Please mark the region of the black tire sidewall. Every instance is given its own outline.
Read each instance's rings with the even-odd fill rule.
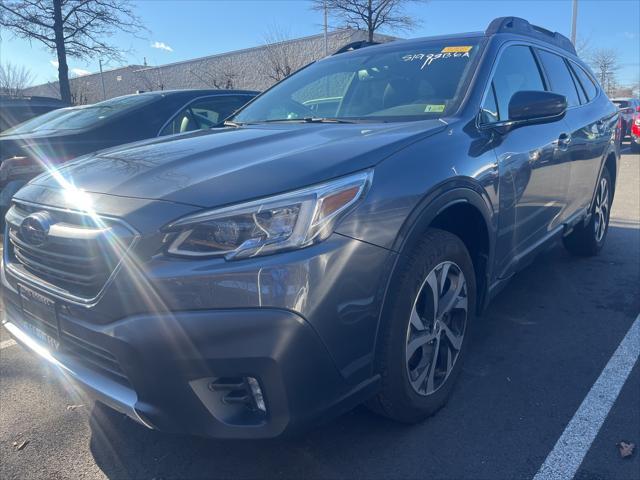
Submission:
[[[415,421],[432,414],[444,405],[462,368],[468,347],[470,328],[473,324],[476,301],[476,285],[473,264],[463,242],[453,234],[440,230],[430,229],[423,240],[415,247],[401,268],[400,282],[396,291],[391,293],[389,315],[387,319],[389,331],[386,363],[387,371],[384,380],[385,395],[393,397],[392,410],[402,412],[400,420]],[[427,275],[438,265],[445,261],[452,261],[461,269],[467,282],[468,310],[467,324],[462,346],[453,369],[446,381],[436,392],[427,396],[419,395],[411,386],[406,368],[406,334],[414,301]]]

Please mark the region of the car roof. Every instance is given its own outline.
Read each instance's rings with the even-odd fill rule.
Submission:
[[[0,103],[3,108],[14,106],[20,106],[31,107],[40,106],[63,107],[69,106],[70,105],[57,98],[50,97],[34,96],[16,97],[4,95],[0,95]]]
[[[147,92],[143,92],[133,95],[144,95],[169,96],[206,96],[229,95],[257,95],[261,92],[256,91],[246,90],[224,89],[174,89],[170,90],[166,90]]]
[[[558,32],[554,32],[530,23],[526,20],[518,17],[500,17],[492,20],[484,32],[471,32],[437,36],[422,37],[414,39],[400,40],[374,45],[364,42],[360,48],[354,45],[354,50],[345,51],[344,53],[354,54],[365,48],[366,52],[371,48],[381,51],[394,49],[400,46],[408,46],[417,45],[428,42],[486,38],[501,36],[508,38],[514,37],[529,40],[536,40],[563,50],[577,58],[575,47],[568,38]]]

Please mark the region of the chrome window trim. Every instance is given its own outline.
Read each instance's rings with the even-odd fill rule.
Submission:
[[[184,104],[176,111],[170,117],[162,126],[159,130],[155,137],[158,138],[172,135],[171,134],[165,135],[161,135],[161,133],[179,114],[182,111],[188,107],[193,103],[200,100],[205,99],[221,97],[240,96],[249,97],[249,99],[255,98],[258,95],[254,95],[246,93],[223,93],[225,94],[205,95],[201,96],[193,99]],[[173,135],[178,135],[174,133]]]
[[[102,215],[97,215],[101,218],[121,225],[132,233],[133,237],[131,242],[127,248],[102,287],[95,296],[88,298],[75,295],[49,284],[43,284],[41,279],[35,275],[22,273],[13,266],[9,258],[8,249],[5,248],[3,252],[3,263],[6,272],[11,274],[15,278],[25,283],[26,285],[51,296],[57,299],[88,308],[95,306],[100,301],[106,290],[112,283],[117,273],[121,270],[124,258],[128,255],[137,244],[141,236],[140,233],[126,222],[119,218]],[[56,207],[14,199],[13,203],[37,208],[75,214],[86,217],[92,216],[89,213],[72,209]],[[9,241],[7,237],[6,241],[8,246]]]

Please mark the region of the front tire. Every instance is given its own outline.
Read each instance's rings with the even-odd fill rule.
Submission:
[[[567,236],[563,240],[564,245],[569,252],[575,255],[582,256],[592,256],[596,255],[600,252],[604,245],[608,231],[611,205],[613,197],[612,192],[611,176],[607,168],[605,167],[599,180],[589,222],[578,226]]]
[[[416,423],[437,412],[446,402],[461,370],[467,348],[469,327],[473,320],[476,304],[476,291],[475,274],[471,258],[463,242],[456,236],[443,230],[429,229],[419,243],[404,259],[396,278],[397,282],[388,295],[382,331],[379,368],[382,379],[382,391],[368,403],[374,411],[397,421],[408,423]]]

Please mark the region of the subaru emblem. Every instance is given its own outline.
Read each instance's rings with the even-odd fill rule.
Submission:
[[[46,243],[51,225],[51,218],[48,212],[37,212],[25,217],[20,226],[20,235],[23,241],[32,246],[37,247],[41,247]]]

